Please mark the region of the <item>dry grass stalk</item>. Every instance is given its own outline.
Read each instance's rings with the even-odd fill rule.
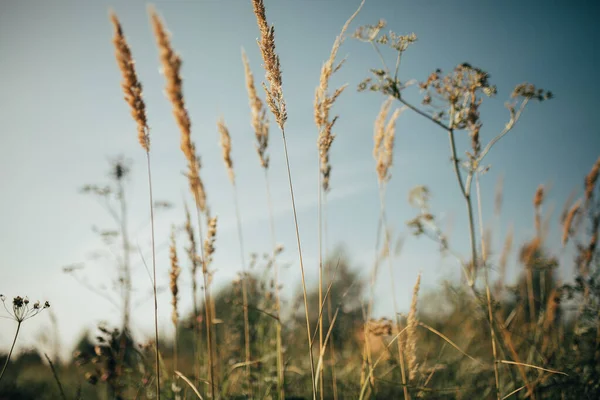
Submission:
[[[313,357],[308,301],[308,296],[307,292],[297,213],[295,202],[291,171],[284,126],[287,116],[286,108],[282,90],[282,83],[280,63],[275,47],[275,36],[273,27],[269,27],[267,22],[263,0],[253,0],[254,11],[261,34],[261,38],[258,42],[261,52],[263,60],[263,66],[266,72],[266,77],[269,82],[270,87],[268,88],[263,84],[267,98],[267,102],[281,130],[284,148],[284,152],[293,213],[300,267],[305,312],[309,359],[311,371],[311,378],[313,399],[316,399],[315,368]]]
[[[275,31],[273,26],[269,26],[266,17],[265,9],[263,0],[253,0],[253,6],[261,36],[258,42],[264,63],[264,67],[266,74],[266,78],[269,84],[269,88],[263,83],[266,94],[266,100],[279,126],[282,130],[287,119],[286,106],[282,90],[282,82],[281,69],[279,57],[276,52],[275,41]]]
[[[200,164],[199,158],[196,153],[195,145],[191,139],[191,121],[187,110],[185,106],[182,87],[182,81],[180,71],[182,60],[174,51],[171,45],[169,36],[160,18],[152,8],[150,12],[154,33],[156,37],[162,65],[162,71],[167,81],[166,94],[173,106],[173,114],[180,129],[181,133],[181,149],[187,159],[188,165],[188,171],[187,175],[189,182],[191,191],[200,210],[206,212],[206,196],[202,181],[199,176]]]
[[[572,232],[572,228],[575,217],[580,212],[581,208],[581,198],[570,208],[565,217],[563,224],[562,238],[562,242],[563,246],[567,244],[569,238]]]
[[[404,341],[405,352],[407,356],[407,360],[409,372],[409,380],[413,381],[416,377],[418,365],[416,356],[417,338],[417,330],[418,322],[416,317],[417,309],[417,304],[418,294],[420,286],[421,274],[419,274],[413,290],[413,295],[410,310],[407,319],[407,333],[405,343]]]
[[[128,44],[124,36],[121,25],[116,14],[111,12],[110,17],[114,27],[114,32],[113,43],[115,47],[115,53],[117,62],[123,78],[121,85],[124,93],[126,102],[129,104],[132,116],[137,125],[139,143],[146,152],[149,152],[150,144],[146,114],[145,103],[142,96],[143,92],[142,85],[139,81],[135,69],[135,64]]]
[[[112,12],[110,16],[115,30],[115,34],[113,41],[115,48],[116,59],[123,76],[122,86],[125,96],[125,100],[130,106],[132,116],[137,125],[139,143],[146,152],[147,170],[149,193],[151,232],[152,262],[153,280],[152,279],[154,307],[154,324],[156,349],[155,360],[156,384],[157,398],[160,400],[161,394],[160,386],[161,382],[160,376],[159,353],[158,345],[159,341],[158,328],[158,307],[156,277],[156,259],[153,198],[150,156],[150,141],[148,133],[149,129],[147,123],[145,108],[145,104],[142,97],[142,86],[138,79],[135,71],[133,58],[129,47],[123,34],[122,28],[116,15]],[[124,240],[125,253],[127,258],[127,248],[126,235],[123,235]],[[130,279],[128,279],[127,286],[131,285]],[[126,311],[125,320],[129,318]],[[125,327],[129,325],[126,322]]]
[[[589,173],[586,177],[585,182],[585,196],[587,202],[592,198],[593,191],[599,175],[600,173],[600,157],[599,157]]]
[[[223,158],[228,174],[230,180],[232,184],[235,184],[235,176],[233,168],[233,162],[231,156],[231,138],[227,127],[223,118],[221,117],[217,123],[218,130],[220,134],[220,143],[222,148],[222,152]]]
[[[252,118],[251,123],[254,130],[257,143],[256,148],[262,167],[267,169],[269,165],[269,157],[266,153],[268,147],[269,133],[269,124],[263,104],[263,103],[257,94],[253,76],[246,53],[242,50],[242,58],[244,66],[246,87],[247,89]]]
[[[256,139],[256,148],[261,165],[264,171],[266,193],[269,213],[269,221],[273,253],[273,279],[275,290],[275,314],[277,318],[280,318],[280,292],[278,276],[278,266],[276,258],[277,249],[275,235],[273,211],[268,175],[269,159],[267,153],[269,137],[269,123],[263,103],[257,94],[253,76],[246,53],[242,50],[242,58],[244,66],[246,86],[248,94],[251,113],[251,124],[254,130]],[[284,368],[283,355],[282,332],[281,321],[278,319],[276,329],[277,364],[278,378],[278,390],[280,398],[285,398],[284,381]]]

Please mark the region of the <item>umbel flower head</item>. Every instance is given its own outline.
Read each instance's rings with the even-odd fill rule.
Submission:
[[[39,300],[32,304],[31,304],[28,298],[19,296],[13,298],[12,305],[12,310],[7,307],[6,302],[6,298],[4,295],[0,295],[0,299],[2,302],[5,309],[11,318],[20,323],[35,316],[41,312],[45,309],[50,307],[50,303],[46,300],[42,305]]]

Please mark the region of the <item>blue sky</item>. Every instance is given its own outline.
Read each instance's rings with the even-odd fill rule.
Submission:
[[[157,245],[167,241],[170,224],[183,222],[182,196],[187,194],[187,184],[181,173],[185,164],[179,148],[179,134],[163,91],[164,84],[144,1],[4,1],[0,6],[0,162],[0,292],[10,297],[20,295],[51,300],[66,349],[85,327],[92,327],[100,320],[118,321],[118,313],[100,298],[82,288],[60,270],[65,265],[86,261],[88,278],[100,284],[111,274],[110,264],[87,262],[91,252],[103,247],[90,226],[110,227],[109,217],[93,199],[77,193],[85,183],[105,181],[108,158],[121,153],[134,161],[129,195],[134,241],[146,249],[149,241],[144,160],[120,86],[120,75],[115,62],[108,12],[112,7],[121,19],[144,91],[151,134],[155,197],[173,202],[177,208],[157,216]],[[518,244],[533,234],[531,199],[539,183],[551,184],[547,212],[554,207],[553,228],[557,228],[560,208],[572,190],[582,188],[583,178],[599,155],[600,139],[594,114],[600,109],[597,80],[600,37],[596,22],[600,11],[596,2],[513,1],[493,2],[393,1],[369,0],[349,30],[384,18],[392,30],[402,34],[416,32],[419,41],[404,56],[400,79],[424,79],[437,67],[448,70],[465,60],[489,72],[500,93],[482,108],[484,143],[501,130],[509,114],[502,105],[516,84],[528,81],[554,92],[555,100],[529,106],[514,131],[497,145],[487,159],[493,168],[482,182],[485,220],[490,221],[497,177],[504,176],[504,209],[493,238],[498,252],[508,225],[514,222]],[[270,247],[262,172],[255,153],[240,50],[245,47],[258,83],[264,77],[256,41],[258,31],[250,0],[167,0],[154,3],[173,35],[172,43],[183,59],[184,92],[193,124],[192,133],[203,162],[202,173],[212,210],[219,216],[215,279],[218,286],[232,279],[239,268],[233,202],[218,144],[216,119],[223,114],[231,133],[247,251],[264,252]],[[338,0],[266,1],[267,17],[275,26],[289,116],[287,133],[308,277],[312,283],[317,277],[316,136],[311,107],[322,64],[328,56],[335,37],[360,1]],[[329,209],[329,244],[345,244],[358,269],[366,274],[372,262],[379,203],[372,151],[373,121],[383,100],[382,95],[356,92],[356,85],[380,62],[369,45],[348,39],[339,52],[349,60],[334,78],[332,85],[350,84],[333,110],[340,115],[331,157],[333,167]],[[433,193],[432,207],[445,226],[452,226],[451,245],[466,255],[465,212],[449,161],[445,132],[407,111],[398,120],[394,165],[387,195],[388,215],[397,233],[408,236],[394,266],[399,308],[406,309],[417,273],[422,270],[426,289],[434,289],[442,279],[459,277],[457,264],[440,258],[435,243],[409,237],[404,222],[415,214],[406,201],[411,186],[427,184]],[[280,135],[273,123],[269,150],[278,242],[285,244],[284,260],[293,263],[284,273],[285,294],[294,295],[300,276]],[[152,305],[146,301],[135,308],[133,319],[139,335],[149,332],[152,321]],[[36,346],[38,332],[49,324],[47,315],[29,321],[20,346]],[[134,254],[136,298],[141,299],[150,287],[144,268]],[[378,282],[379,313],[389,312],[387,271]],[[0,318],[0,349],[9,346],[14,323]],[[167,250],[161,246],[158,256],[159,283],[167,283]],[[165,292],[160,301],[164,334],[170,334],[168,296]],[[560,249],[557,233],[550,238],[558,256],[569,257]],[[189,293],[182,292],[182,307],[190,309]],[[459,149],[468,149],[468,138],[458,137]],[[185,269],[182,284],[190,283]]]

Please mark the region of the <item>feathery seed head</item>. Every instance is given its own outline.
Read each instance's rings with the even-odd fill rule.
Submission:
[[[115,13],[111,12],[110,17],[112,23],[114,27],[114,32],[113,43],[115,47],[115,53],[117,62],[123,78],[121,85],[124,93],[126,102],[130,105],[131,114],[137,125],[139,143],[146,152],[149,152],[150,145],[144,100],[142,96],[142,86],[137,77],[135,69],[135,64],[128,44],[124,36],[121,25]]]
[[[269,88],[263,83],[266,94],[266,100],[279,126],[282,130],[287,119],[286,106],[282,90],[282,81],[280,61],[275,49],[275,31],[273,26],[269,26],[267,22],[265,9],[263,0],[253,0],[253,6],[261,36],[258,43],[262,56],[264,64],[263,64],[266,74],[266,79],[269,84]]]
[[[187,175],[191,191],[195,199],[197,205],[202,211],[206,211],[206,196],[203,184],[199,175],[200,165],[200,161],[197,155],[195,146],[191,139],[191,121],[185,105],[183,94],[180,70],[182,62],[180,57],[173,51],[170,41],[169,35],[166,30],[162,21],[153,9],[150,9],[152,24],[159,50],[163,74],[166,80],[166,95],[172,104],[174,116],[181,132],[181,149],[187,159],[188,165],[188,170]]]

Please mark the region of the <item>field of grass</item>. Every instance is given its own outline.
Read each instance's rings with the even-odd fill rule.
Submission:
[[[135,122],[140,147],[146,156],[148,198],[145,204],[128,204],[124,195],[128,165],[120,159],[111,164],[111,187],[88,185],[83,191],[102,200],[114,200],[118,231],[99,232],[104,239],[120,244],[123,254],[115,268],[122,318],[121,326],[100,326],[77,344],[71,360],[65,363],[36,352],[0,356],[0,399],[286,399],[600,399],[600,258],[597,244],[600,227],[600,158],[590,166],[582,187],[565,205],[561,217],[561,243],[550,240],[547,209],[548,186],[531,187],[531,217],[535,233],[526,243],[515,243],[510,230],[501,249],[493,249],[491,237],[502,212],[502,187],[497,190],[495,204],[483,204],[480,182],[489,168],[486,157],[496,149],[494,145],[519,128],[519,120],[531,103],[551,101],[553,93],[529,83],[517,84],[507,101],[508,116],[502,131],[485,135],[479,105],[498,91],[487,72],[465,62],[448,71],[433,70],[424,81],[402,79],[401,61],[416,41],[416,34],[400,35],[387,30],[384,20],[349,33],[349,26],[360,13],[364,0],[341,29],[315,83],[314,121],[318,138],[315,149],[319,153],[318,196],[318,285],[307,285],[295,198],[294,171],[286,136],[296,134],[285,129],[289,110],[283,88],[287,78],[277,53],[278,39],[262,0],[252,0],[259,33],[258,48],[241,53],[249,105],[248,117],[256,138],[257,162],[264,173],[265,208],[269,223],[262,234],[269,236],[273,249],[262,257],[245,248],[234,159],[230,132],[223,117],[217,123],[224,164],[230,181],[223,188],[231,192],[236,212],[239,249],[219,249],[219,219],[210,209],[211,194],[203,185],[200,153],[193,140],[179,55],[157,9],[149,8],[149,17],[158,48],[165,92],[180,134],[181,161],[189,187],[185,218],[174,222],[170,240],[170,283],[173,341],[159,336],[158,313],[154,210],[164,204],[155,201],[153,189],[152,135],[134,55],[117,14],[110,13],[115,53],[125,100]],[[407,112],[420,116],[447,137],[449,164],[466,210],[465,231],[457,234],[468,238],[469,254],[458,253],[439,221],[438,213],[429,200],[434,188],[415,186],[408,199],[416,214],[407,224],[410,232],[450,259],[461,273],[461,282],[446,282],[440,292],[420,292],[420,274],[415,281],[409,313],[399,313],[394,277],[396,249],[388,213],[400,201],[386,195],[391,179],[397,119]],[[350,87],[330,87],[331,77],[345,65],[338,53],[345,40],[357,40],[374,49],[371,76],[358,84],[358,90],[379,93],[383,104],[373,122],[373,154],[380,200],[376,254],[367,274],[360,274],[342,248],[331,250],[326,247],[328,196],[335,169],[329,156],[336,139],[334,105]],[[151,224],[152,257],[146,261],[154,299],[154,334],[150,341],[138,344],[130,333],[132,305],[131,258],[135,257],[125,217],[128,207],[147,207]],[[278,246],[271,201],[270,172],[274,168],[286,170],[296,238],[295,265],[302,277],[300,294],[289,303],[282,302],[280,276],[282,247]],[[16,321],[13,348],[29,319],[52,312],[52,304],[2,296],[7,315]],[[239,252],[240,277],[218,291],[213,288],[213,257],[217,251]],[[516,282],[506,280],[507,256],[516,251],[521,269]],[[375,299],[388,302],[393,313],[384,318],[373,318]],[[262,57],[264,83],[250,67],[248,57]],[[375,296],[376,281],[390,281],[389,296]],[[184,314],[178,305],[182,296],[192,297],[193,310]],[[562,267],[573,271],[572,279],[562,283],[555,272]],[[568,265],[560,265],[558,255],[567,249],[575,255]],[[270,164],[269,153],[284,153],[284,165]],[[496,209],[494,221],[484,221],[483,206]],[[395,65],[387,64],[381,49],[394,52]],[[192,287],[181,287],[180,274],[192,276]],[[421,103],[412,103],[403,94],[418,91]],[[469,137],[469,147],[460,149],[457,137]],[[185,242],[185,254],[178,250]]]

